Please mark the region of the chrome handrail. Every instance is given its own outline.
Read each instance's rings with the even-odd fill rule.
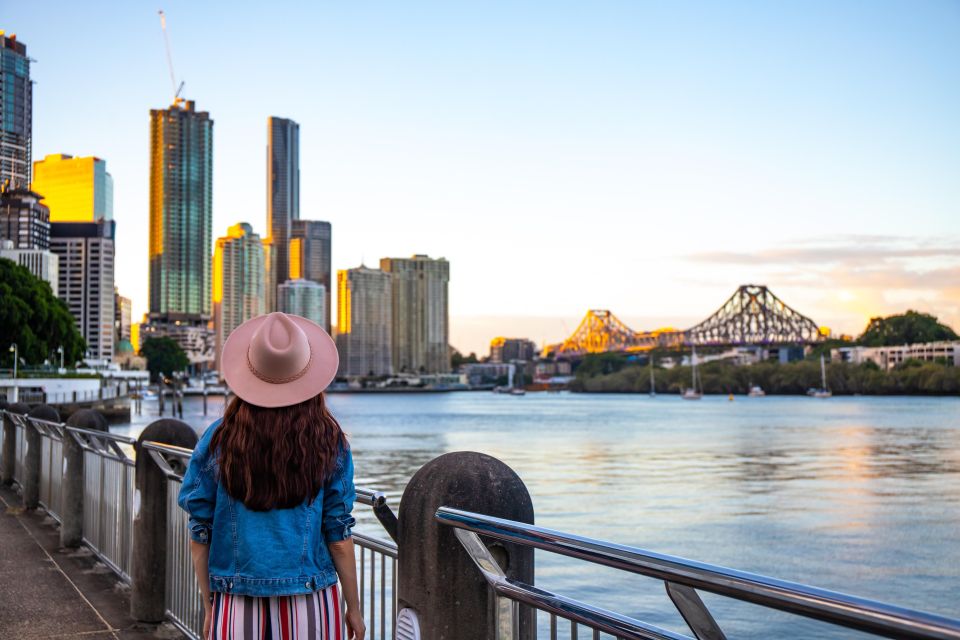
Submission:
[[[436,513],[436,520],[443,524],[491,538],[531,547],[662,580],[668,584],[677,584],[831,623],[887,637],[926,639],[960,639],[960,621],[937,615],[878,602],[840,593],[632,547],[562,532],[546,528],[441,506]]]
[[[67,431],[79,434],[103,439],[129,445],[133,445],[137,442],[136,438],[131,437],[106,431],[92,430],[76,427],[63,425]]]

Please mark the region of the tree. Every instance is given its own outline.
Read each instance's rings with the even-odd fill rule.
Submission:
[[[189,365],[189,360],[180,345],[170,337],[151,337],[146,339],[141,347],[141,353],[147,360],[147,367],[153,379],[158,379],[162,376],[170,376],[174,373],[185,370]]]
[[[478,359],[475,352],[471,352],[468,356],[464,356],[460,351],[455,348],[451,347],[451,366],[454,371],[464,364],[478,363]]]
[[[885,318],[877,317],[871,319],[863,334],[858,339],[859,344],[870,347],[912,344],[948,340],[955,340],[959,337],[950,327],[939,322],[935,316],[912,310],[908,310],[905,314],[889,316]]]
[[[55,296],[47,282],[36,277],[27,269],[7,259],[0,259],[0,360],[12,365],[13,354],[8,352],[9,345],[16,342],[21,359],[28,363],[39,363],[53,357],[58,347],[63,346],[65,363],[72,363],[81,359],[86,351],[86,345],[66,304]]]

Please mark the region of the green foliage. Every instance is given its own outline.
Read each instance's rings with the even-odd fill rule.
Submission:
[[[65,303],[54,295],[48,283],[32,275],[29,270],[7,259],[0,259],[0,361],[11,367],[13,363],[13,354],[7,350],[12,343],[17,343],[20,357],[28,364],[38,364],[47,359],[59,362],[59,357],[55,350],[61,345],[64,350],[64,363],[71,364],[81,359],[87,347]]]
[[[576,368],[575,374],[578,379],[588,378],[603,374],[611,374],[619,371],[628,363],[626,355],[618,353],[599,353],[597,354],[588,354],[579,364]]]
[[[147,360],[147,367],[150,372],[152,379],[156,380],[163,376],[168,376],[186,369],[189,365],[189,360],[181,347],[174,339],[167,337],[148,337],[141,346],[141,353]]]
[[[864,346],[889,346],[930,342],[948,340],[955,340],[959,337],[950,327],[939,322],[935,316],[910,310],[904,314],[891,316],[884,318],[877,317],[871,319],[863,334],[858,338],[858,343]]]
[[[479,361],[475,352],[471,352],[469,355],[465,356],[457,349],[453,349],[451,356],[451,366],[453,370],[457,370],[462,364],[473,364]]]
[[[960,392],[960,368],[936,362],[924,362],[912,360],[887,373],[872,363],[857,365],[846,363],[831,363],[827,365],[827,386],[837,395],[884,395],[907,394],[954,395]],[[821,386],[819,361],[805,360],[787,364],[763,362],[750,366],[736,366],[727,362],[710,362],[699,367],[705,394],[746,394],[751,384],[761,386],[768,394],[802,394],[811,388]],[[596,392],[647,393],[649,389],[649,369],[642,365],[630,365],[608,374],[599,373],[592,376],[579,376],[571,385],[573,391]],[[690,384],[691,372],[689,366],[655,370],[657,393],[679,393]]]

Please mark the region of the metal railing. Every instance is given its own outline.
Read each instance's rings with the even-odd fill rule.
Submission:
[[[884,637],[931,640],[960,639],[960,621],[826,590],[562,532],[527,524],[441,506],[436,515],[437,522],[454,527],[456,536],[500,599],[498,606],[498,639],[517,638],[519,633],[519,609],[521,604],[550,615],[550,639],[557,638],[557,618],[571,623],[571,637],[577,637],[578,626],[583,626],[599,639],[601,633],[624,639],[679,639],[685,636],[516,581],[506,576],[479,536],[530,547],[664,581],[668,595],[697,640],[718,640],[726,637],[698,594],[699,590]]]
[[[192,450],[146,440],[141,447],[152,456],[167,478],[167,580],[165,598],[166,614],[173,624],[191,638],[198,639],[202,631],[203,606],[189,548],[188,516],[178,505],[177,500],[183,475]],[[366,622],[370,640],[396,639],[394,623],[397,612],[396,586],[397,576],[397,547],[394,541],[354,532],[353,537],[357,550],[357,564],[361,611]],[[382,493],[367,489],[357,488],[357,502],[372,507],[384,507],[386,499]]]

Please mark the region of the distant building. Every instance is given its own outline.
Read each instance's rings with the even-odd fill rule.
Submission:
[[[196,111],[194,102],[188,100],[165,109],[151,110],[150,220],[149,229],[149,314],[140,336],[144,340],[151,336],[170,336],[179,342],[196,371],[211,366],[214,360],[215,338],[211,322],[212,272],[212,181],[213,121],[207,112]]]
[[[116,287],[114,287],[115,313],[115,343],[118,344],[122,341],[130,342],[132,347],[131,337],[132,323],[132,300],[119,294]]]
[[[3,238],[0,242],[0,257],[10,260],[27,269],[36,277],[49,283],[54,296],[58,294],[58,257],[48,250],[36,249],[14,249],[12,241]]]
[[[189,361],[189,367],[193,373],[200,373],[213,367],[216,355],[216,339],[214,330],[211,322],[194,314],[148,314],[146,322],[141,324],[134,343],[142,349],[144,342],[152,337],[169,337],[176,341],[184,351]]]
[[[48,208],[40,202],[40,195],[26,189],[18,189],[4,190],[0,187],[0,240],[6,239],[12,241],[14,249],[39,249],[44,250],[49,249],[50,225]]]
[[[506,385],[512,370],[515,371],[515,365],[504,363],[468,363],[461,366],[461,372],[466,378],[468,384],[472,386],[493,386],[502,384]]]
[[[281,284],[278,289],[278,310],[287,313],[301,316],[323,326],[327,315],[327,299],[326,288],[321,284],[310,280],[300,279],[294,279]]]
[[[289,245],[289,263],[288,276],[291,280],[300,278],[313,281],[323,285],[327,293],[331,292],[331,275],[332,271],[331,248],[332,229],[330,222],[309,220],[293,220]],[[331,331],[331,305],[327,303],[323,322],[317,322],[327,330]]]
[[[115,223],[112,221],[53,223],[51,227],[50,250],[59,257],[59,274],[58,295],[67,305],[79,331],[86,342],[88,357],[99,360],[111,360],[114,354],[115,320],[114,278],[115,274]]]
[[[34,163],[32,190],[41,195],[43,204],[49,208],[51,222],[86,222],[109,221],[113,219],[113,179],[106,169],[106,161],[95,157],[84,157],[76,158],[66,154],[54,154]]]
[[[215,360],[218,370],[220,353],[226,339],[233,330],[245,321],[263,314],[265,310],[264,299],[264,254],[261,240],[248,223],[240,223],[230,227],[226,236],[216,239],[213,267],[213,306],[214,326],[216,334]]]
[[[0,187],[7,185],[13,189],[27,189],[31,182],[32,138],[32,83],[30,77],[30,59],[27,55],[25,44],[17,40],[15,34],[7,35],[0,29]]]
[[[446,373],[450,370],[448,299],[449,262],[443,258],[432,259],[424,255],[416,255],[411,258],[383,258],[380,262],[381,270],[390,275],[392,295],[392,365],[395,372],[428,373]]]
[[[194,101],[186,101],[183,106],[173,105],[167,109],[151,110],[150,218],[149,231],[149,261],[150,267],[149,312],[159,316],[185,314],[195,316],[196,323],[211,314],[211,259],[213,122],[208,113],[195,111]]]
[[[521,338],[512,338],[498,337],[491,340],[489,362],[494,363],[503,363],[520,360],[521,361],[530,361],[534,359],[537,354],[536,346],[532,340]]]
[[[380,270],[363,267],[338,271],[338,309],[337,344],[340,356],[339,375],[350,376],[377,375],[388,375],[392,373],[391,356],[392,287],[390,275]]]
[[[909,360],[916,360],[929,362],[942,361],[951,366],[960,366],[960,341],[939,341],[935,342],[905,345],[874,347],[855,346],[838,348],[831,351],[831,359],[856,364],[872,362],[882,369],[889,370],[898,366]]]
[[[267,252],[267,311],[276,311],[277,288],[289,279],[300,277],[289,274],[289,246],[292,222],[299,219],[299,124],[286,118],[268,117],[267,170],[267,236],[264,241]]]

